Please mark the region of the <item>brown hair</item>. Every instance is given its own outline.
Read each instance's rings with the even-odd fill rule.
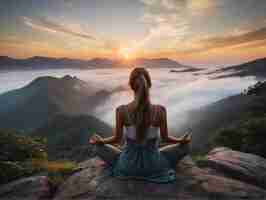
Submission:
[[[136,105],[134,108],[132,115],[133,122],[135,123],[136,127],[136,138],[138,142],[142,142],[145,138],[146,132],[151,123],[150,121],[151,109],[151,105],[150,101],[149,90],[151,87],[151,80],[150,76],[148,72],[145,68],[136,68],[131,72],[129,80],[129,84],[132,90],[134,91],[136,99],[135,98]]]

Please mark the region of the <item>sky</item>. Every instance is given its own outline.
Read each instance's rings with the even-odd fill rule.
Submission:
[[[186,64],[210,66],[222,66],[240,63],[266,56],[266,1],[262,0],[0,0],[0,55],[4,55],[19,58],[35,56],[63,57],[87,59],[98,57],[105,57],[115,59],[132,59],[142,57],[152,58],[161,57],[167,57]]]

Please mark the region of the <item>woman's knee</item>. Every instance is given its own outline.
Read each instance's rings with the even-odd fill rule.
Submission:
[[[121,151],[113,146],[108,144],[96,144],[95,147],[95,155],[100,157],[102,160],[107,161],[113,160],[115,158],[121,153]]]

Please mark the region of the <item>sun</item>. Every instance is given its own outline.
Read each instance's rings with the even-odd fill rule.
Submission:
[[[131,50],[128,48],[120,48],[119,51],[119,55],[125,59],[127,60],[131,58]]]

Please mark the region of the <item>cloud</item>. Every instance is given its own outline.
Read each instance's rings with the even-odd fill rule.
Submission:
[[[241,47],[249,48],[250,50],[250,48],[254,49],[255,48],[266,47],[266,39],[264,40],[262,40],[253,42],[246,44],[245,44]]]
[[[133,43],[129,49],[130,52],[143,52],[150,53],[167,48],[169,48],[174,44],[182,40],[189,30],[189,25],[187,20],[184,16],[184,9],[183,9],[186,4],[186,0],[140,0],[144,5],[144,14],[141,16],[140,21],[145,24],[148,28],[147,34],[143,38],[143,39]]]
[[[0,39],[1,46],[2,45],[4,45],[10,47],[24,47],[25,49],[25,46],[30,47],[46,48],[49,47],[49,48],[52,46],[47,43],[48,42],[42,41],[28,40],[22,39],[19,37],[13,35],[9,35],[11,36],[4,37]]]
[[[263,24],[261,18],[253,14],[254,8],[254,5],[257,9],[260,4],[263,8],[265,3],[261,3],[257,0],[204,0],[140,0],[145,6],[145,12],[141,19],[143,23],[149,24],[149,30],[145,38],[139,43],[146,44],[141,46],[152,49],[156,43],[160,48],[160,52],[168,52],[172,55],[187,55],[204,52],[211,50],[226,48],[235,47],[256,41],[266,39],[265,37],[266,31],[264,27],[260,28]],[[232,18],[235,18],[235,13],[239,13],[244,16],[248,19],[240,21],[238,18],[235,23],[235,28],[233,28]],[[253,12],[245,15],[245,13],[248,7]],[[264,45],[261,43],[257,43],[255,46]],[[218,17],[224,16],[224,19],[218,19]],[[213,29],[214,26],[218,26],[216,30]],[[228,32],[232,32],[229,36]]]
[[[262,27],[257,29],[253,29],[234,30],[229,34],[227,33],[226,35],[222,34],[220,36],[210,35],[207,36],[203,34],[196,38],[189,38],[185,40],[175,43],[173,48],[163,49],[157,52],[156,56],[161,57],[163,56],[175,58],[187,64],[207,66],[226,64],[228,65],[235,64],[265,56],[266,38],[266,27]]]
[[[213,10],[214,9],[223,5],[224,5],[224,1],[210,0],[189,0],[187,4],[188,9],[190,9],[193,13],[193,11],[196,12],[200,12],[204,11],[204,12]]]
[[[224,36],[222,37],[214,37],[205,39],[198,41],[198,47],[186,51],[186,53],[203,52],[215,49],[232,47],[242,45],[246,45],[250,43],[257,42],[255,46],[257,47],[261,44],[265,44],[258,41],[262,41],[266,40],[266,27],[262,27],[262,28],[255,30],[247,32],[245,32],[241,34]]]
[[[171,51],[176,52],[177,50],[184,51],[183,47],[185,47],[184,43],[187,43],[190,51],[191,45],[191,38],[195,38],[195,30],[199,34],[195,27],[195,21],[199,20],[198,17],[204,17],[210,14],[214,9],[219,7],[223,5],[224,1],[212,0],[139,0],[145,5],[144,14],[141,18],[141,21],[149,26],[148,32],[144,39],[135,44],[138,48],[142,47],[146,49],[150,52],[158,50],[163,51]],[[197,46],[197,50],[199,45],[193,43],[192,47]]]
[[[59,24],[44,17],[33,18],[25,17],[25,16],[21,18],[24,24],[34,29],[38,29],[38,30],[50,32],[54,33],[58,33],[57,32],[66,34],[81,38],[91,40],[96,40],[96,38],[80,30],[75,30],[68,27],[64,25],[60,24]]]
[[[101,50],[106,53],[109,52],[108,54],[112,54],[119,49],[120,45],[120,42],[100,36],[100,34],[97,35],[97,38],[83,31],[81,26],[79,25],[81,24],[71,24],[65,25],[59,24],[53,21],[43,17],[37,17],[33,18],[25,17],[26,16],[22,17],[21,18],[24,24],[34,29],[36,29],[42,31],[54,33],[62,33],[70,35],[76,37],[84,39],[94,41],[94,45],[98,48],[98,50],[102,49]],[[67,0],[71,3],[73,1]]]
[[[212,0],[140,0],[142,3],[151,9],[155,10],[154,11],[159,9],[160,10],[177,11],[181,9],[189,9],[190,12],[206,11],[206,10],[214,8],[220,6],[224,4],[224,1]]]

